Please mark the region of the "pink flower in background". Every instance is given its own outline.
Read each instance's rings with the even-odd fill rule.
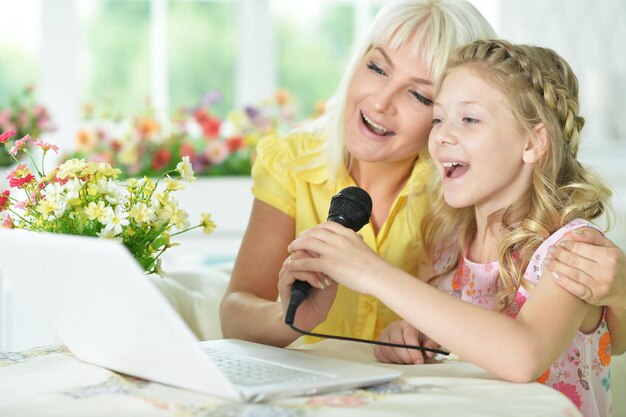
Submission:
[[[7,214],[3,222],[3,227],[6,228],[10,229],[14,228],[14,224],[10,215],[8,214]]]
[[[213,164],[219,164],[226,160],[229,154],[228,146],[223,142],[219,141],[215,141],[208,144],[205,150],[205,155],[209,162]]]
[[[58,154],[59,147],[58,146],[45,142],[39,139],[37,139],[34,143],[34,145],[39,147],[45,151],[47,151],[51,150]]]
[[[10,130],[0,135],[0,143],[7,143],[10,138],[16,134],[16,131],[14,130]]]
[[[24,155],[23,150],[27,149],[31,142],[27,143],[25,137],[28,135],[33,138],[38,138],[43,134],[54,130],[55,128],[45,107],[37,103],[33,86],[27,86],[9,98],[8,103],[0,103],[0,108],[4,108],[0,112],[0,130],[11,131],[15,131],[15,138],[22,138],[21,142],[16,140],[4,137],[1,142],[6,144],[9,148],[10,152],[0,152],[0,166],[10,166]]]
[[[30,135],[27,134],[22,138],[16,141],[15,140],[15,145],[10,149],[10,153],[15,156],[18,152],[26,147],[27,143],[30,139]]]

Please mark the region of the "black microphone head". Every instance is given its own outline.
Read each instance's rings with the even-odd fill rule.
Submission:
[[[360,230],[364,225],[368,223],[371,215],[372,207],[372,202],[371,198],[367,192],[361,188],[355,186],[351,186],[343,189],[331,199],[328,217],[328,220],[336,222],[355,231]]]

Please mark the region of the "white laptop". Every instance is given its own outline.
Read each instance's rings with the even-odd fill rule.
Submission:
[[[133,376],[229,399],[248,401],[258,401],[285,396],[306,395],[382,383],[401,376],[399,371],[377,366],[321,357],[301,351],[271,347],[232,339],[199,342],[161,293],[145,275],[130,253],[121,243],[96,238],[0,229],[0,274],[14,284],[52,326],[61,340],[80,360]]]

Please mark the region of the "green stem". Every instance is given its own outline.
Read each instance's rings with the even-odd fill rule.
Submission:
[[[177,232],[170,235],[172,237],[189,231],[203,226],[202,222],[201,224],[196,225],[191,227]]]
[[[34,167],[36,171],[40,178],[44,177],[44,175],[39,169],[31,153],[27,150],[23,151],[25,152],[30,160],[31,160]],[[44,154],[45,156],[45,153]]]

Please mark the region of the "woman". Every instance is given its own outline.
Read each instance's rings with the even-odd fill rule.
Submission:
[[[299,334],[285,326],[281,303],[277,301],[278,272],[288,254],[287,245],[301,232],[326,220],[331,197],[347,185],[358,185],[370,194],[374,206],[370,223],[362,229],[361,234],[367,244],[390,263],[414,276],[418,275],[421,247],[420,220],[429,208],[429,198],[425,193],[425,185],[430,179],[426,173],[427,145],[432,116],[433,87],[452,50],[475,40],[495,37],[494,31],[485,19],[470,3],[460,0],[406,0],[398,2],[388,2],[377,15],[366,38],[355,52],[327,114],[300,131],[283,138],[267,138],[259,143],[257,160],[253,169],[253,192],[255,199],[250,219],[220,311],[223,336],[229,338],[239,338],[277,346],[287,346],[298,338]],[[313,292],[298,309],[297,322],[300,329],[375,340],[387,326],[399,319],[397,315],[373,297],[332,285],[327,290]],[[603,275],[614,277],[614,272],[603,268]]]

